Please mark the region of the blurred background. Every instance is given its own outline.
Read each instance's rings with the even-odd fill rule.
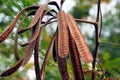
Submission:
[[[101,1],[102,20],[102,28],[101,35],[100,39],[101,43],[99,50],[99,54],[98,58],[102,66],[105,71],[105,76],[109,78],[114,77],[119,78],[120,80],[120,0],[101,0],[102,2]],[[35,5],[39,5],[43,4],[47,1],[51,1],[49,0],[0,0],[0,34],[8,27],[18,12],[24,8],[28,6]],[[82,19],[90,21],[94,21],[96,20],[97,6],[97,0],[66,0],[63,6],[63,10],[67,13],[70,13],[76,18]],[[16,29],[15,27],[13,32],[9,37],[9,38],[2,43],[0,43],[0,73],[1,73],[12,66],[16,63],[16,61],[14,57],[14,38]],[[24,66],[26,67],[21,67],[18,71],[10,76],[2,78],[0,78],[0,80],[35,80],[35,78],[33,58],[31,58],[31,59],[27,65]],[[42,32],[42,38],[41,40],[39,52],[40,56],[40,64],[43,61],[46,50],[47,49],[51,39],[53,33],[55,32],[56,24],[54,23],[45,28]],[[95,46],[95,30],[93,25],[84,23],[78,23],[79,27],[81,30],[91,51],[91,53]],[[59,72],[57,65],[53,60],[52,55],[52,48],[48,59],[46,70],[46,73],[45,80],[61,80]],[[26,42],[26,39],[28,35],[28,33],[26,33],[19,36],[19,43]],[[23,48],[20,46],[18,46],[18,51],[21,58],[23,58],[25,52],[25,48]],[[68,69],[71,76],[70,76],[72,80],[73,80],[73,76],[69,59],[68,60]],[[28,18],[24,24],[23,26],[25,27],[26,26],[27,27],[31,20],[31,18]],[[86,80],[90,80],[90,78],[91,77],[86,77]],[[86,66],[83,62],[83,67],[85,68]],[[99,67],[97,64],[96,69],[99,69]],[[20,23],[20,22],[22,18],[20,19],[19,19],[18,23]],[[53,0],[56,1],[59,3],[59,0]],[[19,25],[17,24],[16,24],[16,27]],[[98,75],[98,80],[99,80],[99,76]],[[88,76],[90,74],[86,75]]]

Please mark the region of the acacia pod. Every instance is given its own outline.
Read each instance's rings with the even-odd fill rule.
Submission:
[[[26,46],[26,50],[24,59],[22,65],[23,66],[29,61],[32,55],[33,51],[35,47],[36,40],[33,41]],[[40,26],[38,26],[40,24],[37,23],[38,25],[37,24],[36,27],[33,27],[31,34],[30,40],[32,37],[32,35],[33,37],[36,30],[37,29],[39,28],[36,28]],[[39,31],[41,32],[40,29]]]
[[[73,15],[68,14],[66,15],[66,19],[68,26],[68,27],[70,31],[70,33],[75,41],[76,45],[81,57],[82,58],[84,62],[92,62],[93,60],[93,58],[90,51],[89,52],[89,48],[88,48],[83,36],[75,21],[73,17],[71,16]]]
[[[68,39],[68,32],[67,25],[65,17],[65,15],[64,11],[60,11],[58,14],[58,55],[62,58],[66,57],[68,54],[69,51],[68,42],[69,44]]]
[[[19,55],[18,54],[18,45],[17,47],[18,43],[18,32],[22,26],[25,20],[28,16],[34,15],[36,11],[33,11],[31,12],[25,16],[19,24],[15,34],[14,43],[14,54],[17,61],[21,60],[20,59]]]
[[[38,9],[38,6],[31,6],[26,8],[25,8],[19,12],[15,18],[12,22],[10,26],[0,35],[0,43],[4,41],[10,34],[13,30],[13,29],[15,26],[19,18],[23,13],[27,11],[32,10]]]
[[[56,63],[57,59],[55,46],[55,42],[54,40],[53,47],[53,59]]]
[[[58,54],[57,59],[59,69],[62,79],[63,80],[70,80],[70,79],[67,68],[67,63],[66,58],[61,58]]]
[[[36,77],[36,80],[40,80],[40,71],[39,58],[39,45],[40,35],[39,35],[36,40],[34,51],[34,64]]]
[[[70,78],[68,73],[67,66],[66,58],[61,58],[58,54],[58,32],[56,32],[55,45],[56,52],[57,58],[58,67],[62,78],[62,80],[70,80]]]
[[[61,0],[61,6],[65,1],[66,0]]]
[[[72,37],[70,33],[69,35],[69,46],[70,54],[70,58],[71,62],[74,75],[74,80],[85,80],[84,78],[83,69],[82,71],[82,66],[79,55],[75,42]]]
[[[14,66],[4,72],[0,75],[2,77],[8,76],[12,74],[18,70],[22,64],[23,60],[23,59],[19,61],[14,65]]]
[[[40,79],[43,80],[45,75],[46,64],[47,62],[50,50],[51,47],[55,39],[56,32],[55,32],[48,47],[47,52],[46,50],[46,55],[45,55],[43,63],[41,69],[40,75]]]

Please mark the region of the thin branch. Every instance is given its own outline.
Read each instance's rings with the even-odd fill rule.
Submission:
[[[94,59],[93,62],[92,66],[93,64],[92,69],[93,69],[92,76],[92,80],[95,80],[95,74],[94,70],[95,72],[96,60],[98,56],[98,51],[100,43],[99,42],[99,25],[97,23],[95,26],[95,39],[96,39],[95,43],[95,47],[93,55]],[[97,15],[96,22],[99,22],[99,19],[100,7],[101,0],[98,0],[98,4]]]
[[[56,65],[50,61],[47,61],[48,65],[50,66],[57,67],[57,65]],[[46,59],[41,56],[39,56],[42,61],[45,61],[43,60]]]
[[[114,43],[104,42],[100,42],[100,44],[105,44],[117,46],[120,46],[120,44]]]
[[[97,62],[100,68],[103,73],[102,78],[101,76],[101,80],[105,78],[105,72],[103,68],[102,67],[102,66],[98,60],[97,61]]]
[[[102,28],[102,14],[101,5],[100,8],[100,31],[99,38],[101,36]]]
[[[49,22],[45,25],[46,22],[42,21],[42,24],[44,24],[42,27],[45,26],[47,26],[47,25],[58,21],[56,20],[52,21]]]
[[[114,74],[109,71],[106,71],[106,74],[112,75],[114,78],[114,80],[120,80],[120,78],[118,77]]]
[[[84,70],[84,72],[85,74],[93,71],[91,70]],[[96,70],[95,73],[97,73],[101,72],[102,73],[104,71],[100,70]]]
[[[42,65],[41,72],[41,76],[40,74],[41,80],[44,76],[45,68],[48,57],[49,52],[52,44],[55,38],[55,34],[54,34],[51,41],[49,46],[46,52],[46,53],[43,64]]]
[[[94,22],[81,19],[75,19],[75,21],[80,22],[89,23],[90,24],[97,25],[98,23],[99,22]]]

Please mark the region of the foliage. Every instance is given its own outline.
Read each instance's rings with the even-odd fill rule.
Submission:
[[[103,53],[99,55],[101,56],[100,58],[102,59],[99,59],[103,62],[102,65],[103,63],[103,68],[105,68],[106,72],[110,73],[109,74],[105,74],[110,77],[113,76],[118,77],[120,80],[120,72],[119,68],[120,66],[118,64],[120,61],[120,55],[119,53],[120,49],[119,45],[120,41],[119,34],[120,36],[120,25],[119,27],[120,23],[120,14],[119,16],[120,12],[120,5],[119,7],[120,2],[118,2],[116,6],[116,13],[114,14],[113,15],[111,10],[108,14],[110,15],[105,14],[108,16],[105,16],[105,20],[103,22],[103,28],[102,33],[101,42],[103,42],[103,44],[101,44],[100,48],[100,52]],[[105,33],[106,31],[109,35],[106,36]]]
[[[77,3],[75,7],[73,9],[72,13],[75,18],[80,18],[80,19],[87,16],[89,13],[90,12],[88,12],[91,6],[92,5],[88,5],[87,2],[88,1],[80,0],[82,1],[77,1]],[[81,4],[81,5],[80,6],[80,4]],[[83,10],[83,8],[84,8],[84,9]]]

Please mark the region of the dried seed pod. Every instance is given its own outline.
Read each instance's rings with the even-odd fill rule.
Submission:
[[[73,15],[68,14],[66,15],[66,19],[68,26],[68,27],[72,36],[75,41],[77,47],[81,57],[82,57],[83,61],[86,62],[92,62],[93,60],[93,58],[90,51],[89,50],[85,42],[84,37],[83,37],[81,32],[78,27],[73,17],[71,16]]]
[[[74,75],[74,80],[86,80],[84,78],[83,69],[82,71],[82,66],[79,55],[75,42],[72,37],[70,33],[69,35],[69,46],[70,50],[69,48],[70,52],[70,57],[73,71]]]
[[[57,59],[58,65],[60,73],[62,77],[62,80],[70,80],[69,73],[68,75],[67,65],[66,58],[61,58],[58,54]]]
[[[56,52],[55,46],[56,48],[55,43],[55,42],[54,40],[53,47],[53,59],[56,63],[57,59]]]
[[[39,43],[40,35],[39,35],[36,40],[34,51],[34,64],[36,77],[36,80],[40,80],[40,72],[39,59]]]
[[[18,70],[22,64],[23,60],[23,59],[19,61],[14,65],[14,66],[4,72],[0,75],[1,77],[8,76],[12,74]]]
[[[55,38],[56,32],[55,32],[52,38],[47,50],[46,53],[43,63],[41,69],[40,75],[40,79],[43,80],[45,75],[45,70],[48,57],[50,50],[50,49],[52,45],[54,41],[55,43]]]
[[[54,49],[56,49],[56,53],[57,57],[58,66],[62,79],[63,80],[70,80],[69,73],[68,75],[67,65],[66,58],[62,58],[57,54],[59,53],[58,50],[58,33],[56,31],[56,35],[55,44],[56,48]]]
[[[18,20],[23,13],[30,10],[38,9],[38,6],[32,6],[25,8],[19,12],[11,24],[0,36],[0,43],[4,41],[10,34],[13,30],[13,29],[15,26]]]
[[[66,57],[67,56],[69,51],[68,42],[68,32],[67,25],[65,17],[65,15],[64,11],[60,11],[58,14],[58,55],[62,58]]]
[[[28,62],[32,55],[33,51],[35,47],[36,40],[33,41],[26,46],[26,52],[22,65],[23,66]],[[31,35],[31,39],[33,35],[34,37],[34,32],[35,32],[37,28],[35,27],[40,27],[39,26],[35,26],[33,30]],[[38,25],[39,25],[39,24],[38,23]],[[40,32],[39,31],[39,33],[40,33]]]
[[[61,0],[61,6],[65,1],[66,0]]]

